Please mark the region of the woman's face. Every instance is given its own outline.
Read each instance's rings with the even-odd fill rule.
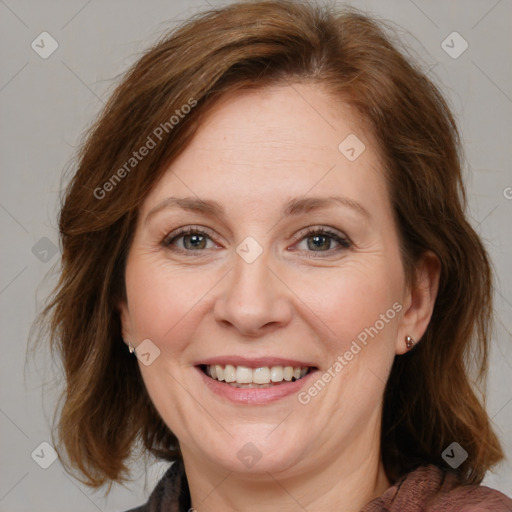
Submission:
[[[143,203],[126,267],[127,302],[120,305],[124,340],[138,348],[139,365],[147,390],[162,418],[178,438],[185,457],[231,471],[297,473],[367,454],[379,446],[381,404],[384,387],[395,355],[405,350],[404,338],[407,332],[406,313],[411,303],[400,258],[399,245],[383,171],[374,142],[349,106],[337,103],[316,86],[299,84],[243,93],[223,99],[210,114],[187,149],[173,163]],[[217,376],[237,382],[225,383],[205,374],[215,367]]]

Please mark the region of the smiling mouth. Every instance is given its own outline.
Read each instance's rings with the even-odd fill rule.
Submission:
[[[309,367],[277,366],[252,368],[245,366],[223,365],[198,365],[203,373],[213,380],[226,383],[232,387],[241,388],[267,388],[285,384],[290,382],[294,382],[303,378],[317,368]]]

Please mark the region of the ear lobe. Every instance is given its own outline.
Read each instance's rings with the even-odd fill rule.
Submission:
[[[426,331],[432,315],[438,291],[441,268],[439,258],[431,251],[426,251],[419,261],[416,267],[415,280],[410,289],[408,299],[409,307],[403,316],[399,330],[399,336],[397,341],[396,354],[402,354],[408,351],[406,340],[407,336],[411,337],[417,344]]]

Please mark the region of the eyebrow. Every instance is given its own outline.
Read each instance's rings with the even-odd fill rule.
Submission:
[[[312,212],[310,211],[323,209],[337,205],[347,207],[369,219],[371,216],[368,210],[359,203],[349,198],[340,196],[294,198],[288,201],[284,206],[282,210],[282,216],[292,216]],[[173,197],[169,197],[156,206],[148,213],[144,222],[146,223],[158,212],[165,209],[169,209],[180,208],[184,210],[213,217],[225,218],[225,209],[219,202],[212,200],[206,200],[195,197],[185,197],[181,198]]]

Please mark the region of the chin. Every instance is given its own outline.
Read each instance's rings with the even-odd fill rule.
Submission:
[[[268,477],[268,473],[274,473],[288,472],[296,468],[301,459],[305,457],[305,451],[308,444],[305,434],[301,436],[297,433],[290,436],[290,432],[284,429],[279,433],[274,432],[269,435],[268,424],[264,424],[255,434],[254,424],[248,429],[239,426],[236,433],[227,444],[220,445],[212,450],[211,447],[204,447],[207,456],[216,466],[221,467],[230,472],[253,475],[264,474]],[[303,449],[298,441],[300,438],[304,444]]]

